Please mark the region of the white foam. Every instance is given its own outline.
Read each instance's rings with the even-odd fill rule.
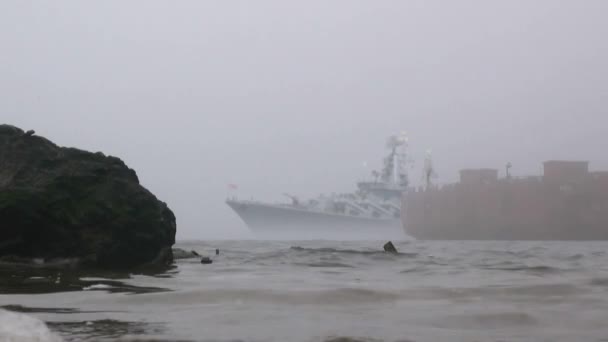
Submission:
[[[62,339],[50,331],[43,321],[33,317],[24,314],[12,312],[0,309],[0,341],[5,342],[61,342]]]
[[[87,287],[84,287],[83,290],[88,291],[86,290],[91,290],[108,289],[112,287],[110,285],[102,284],[95,284]]]

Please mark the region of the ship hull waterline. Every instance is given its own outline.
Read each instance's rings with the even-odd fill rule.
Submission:
[[[406,239],[400,219],[377,219],[313,211],[285,206],[245,201],[229,200],[225,202],[238,214],[256,237],[264,239],[305,240],[325,239],[332,240],[369,240]]]

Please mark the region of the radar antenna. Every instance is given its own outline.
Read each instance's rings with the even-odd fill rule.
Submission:
[[[402,131],[398,134],[396,134],[389,137],[387,143],[387,148],[392,149],[392,150],[397,148],[400,146],[408,145],[409,139],[406,131]]]
[[[407,174],[405,169],[408,161],[405,151],[408,146],[409,139],[405,131],[401,131],[400,133],[390,136],[387,141],[387,148],[391,150],[390,154],[384,159],[384,166],[382,170],[381,177],[382,181],[388,183],[392,184],[397,187],[402,187],[407,186],[408,182]]]

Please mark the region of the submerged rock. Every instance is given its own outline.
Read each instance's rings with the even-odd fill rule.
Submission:
[[[0,248],[0,257],[7,256],[45,260],[77,258],[81,265],[105,268],[129,268],[137,266],[166,264],[172,262],[171,246],[175,243],[176,224],[174,215],[168,207],[140,184],[135,171],[129,168],[118,158],[71,148],[60,147],[40,136],[24,133],[21,129],[7,125],[0,125]]]
[[[385,252],[397,254],[398,252],[397,250],[391,241],[388,241],[383,247]]]

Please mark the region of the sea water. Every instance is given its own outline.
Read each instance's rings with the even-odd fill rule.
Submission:
[[[433,341],[608,341],[608,242],[431,242],[409,241],[395,242],[399,255],[382,252],[383,241],[355,242],[321,241],[217,241],[213,242],[181,241],[176,247],[196,251],[213,259],[213,264],[203,265],[196,259],[177,260],[175,268],[158,273],[89,273],[61,270],[45,270],[1,269],[0,274],[0,305],[3,309],[46,322],[46,326],[33,324],[29,331],[46,328],[65,341]],[[23,329],[0,316],[0,332],[9,325],[15,329]]]

